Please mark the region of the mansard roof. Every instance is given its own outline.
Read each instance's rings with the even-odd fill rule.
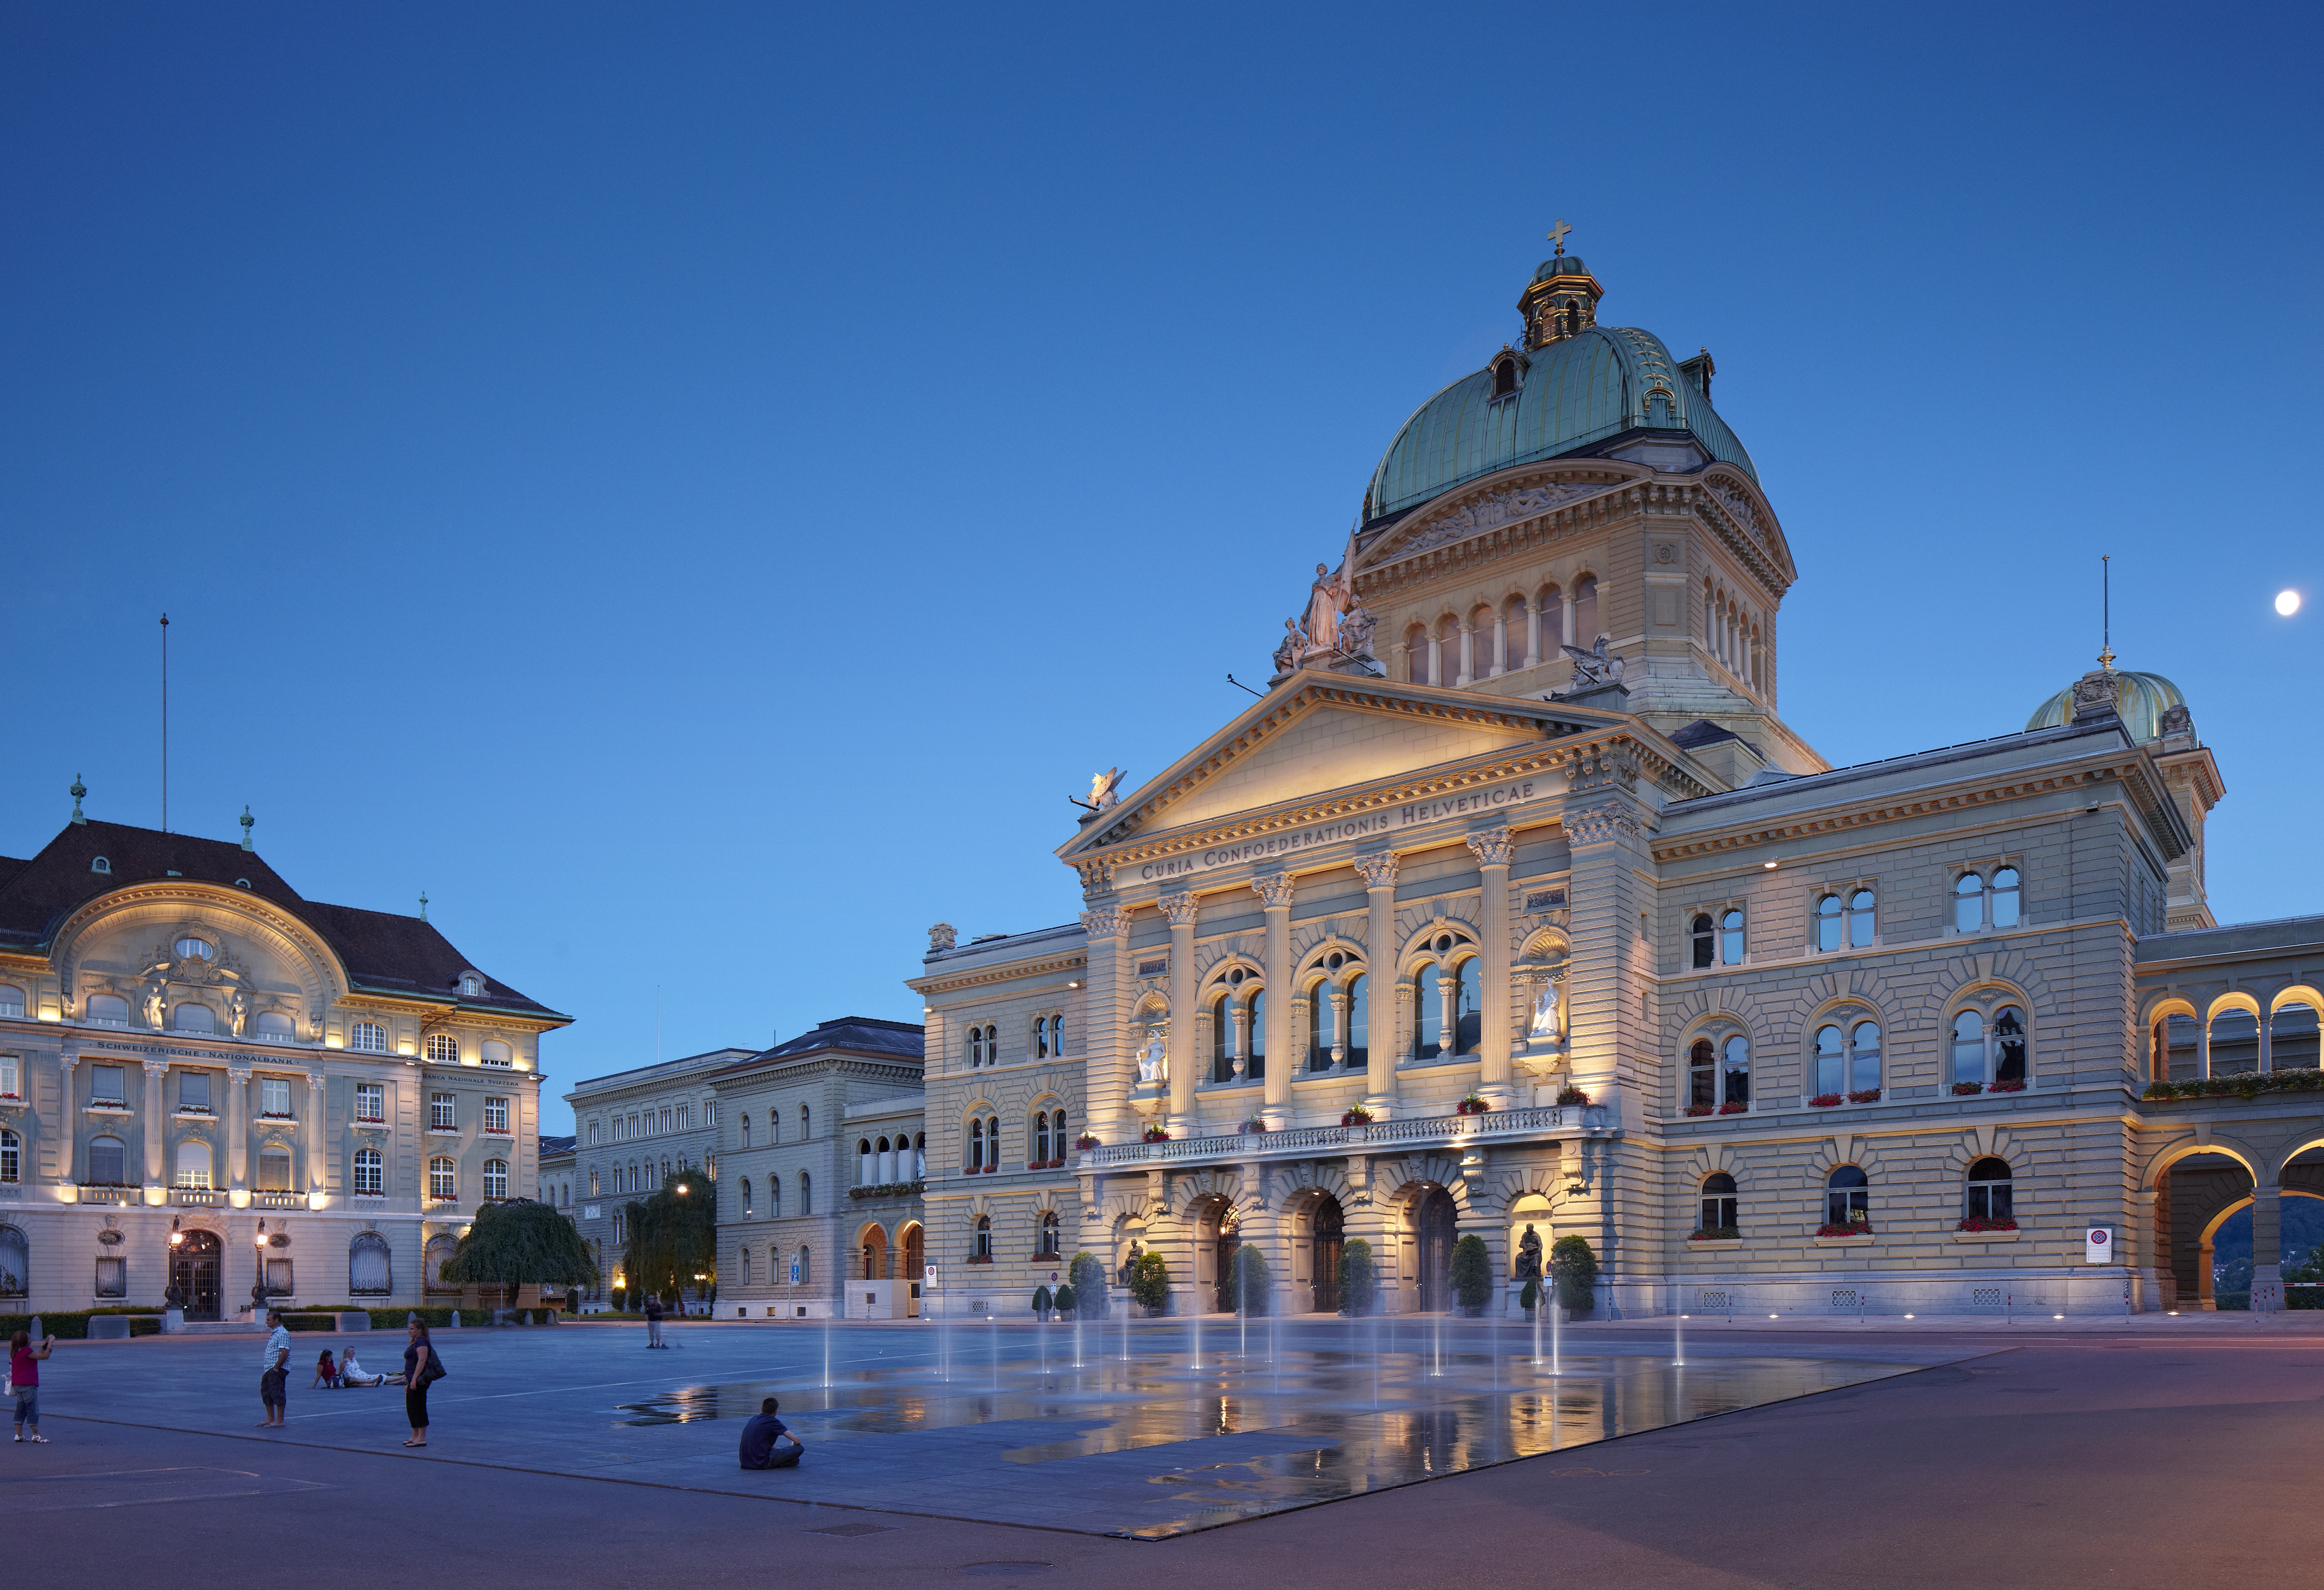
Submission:
[[[466,1008],[570,1020],[487,975],[483,995],[461,997],[456,989],[461,972],[478,970],[432,924],[421,918],[306,900],[256,853],[237,843],[90,819],[69,824],[32,859],[11,865],[0,887],[0,950],[46,955],[62,924],[83,905],[124,887],[177,878],[246,890],[309,924],[336,951],[355,990],[429,999]],[[110,870],[92,870],[101,856]]]
[[[920,1025],[858,1016],[828,1019],[808,1032],[755,1053],[741,1064],[750,1066],[803,1057],[822,1051],[839,1051],[919,1061],[924,1058],[925,1029]]]

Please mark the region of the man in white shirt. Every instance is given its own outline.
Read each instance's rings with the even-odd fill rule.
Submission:
[[[265,1416],[256,1428],[282,1428],[287,1401],[287,1365],[291,1346],[290,1335],[279,1311],[270,1310],[265,1319],[272,1328],[264,1348],[261,1388],[262,1400]]]

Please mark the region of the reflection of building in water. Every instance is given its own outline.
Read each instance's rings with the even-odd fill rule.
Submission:
[[[2175,686],[2103,660],[2014,731],[2009,703],[1992,703],[1993,738],[1898,756],[1834,769],[1780,715],[1780,612],[1797,565],[1749,454],[1711,406],[1712,361],[1598,319],[1602,288],[1577,257],[1559,254],[1524,288],[1522,337],[1420,407],[1372,475],[1340,566],[1307,585],[1309,627],[1360,606],[1378,636],[1368,657],[1294,646],[1268,694],[1080,827],[1057,852],[1081,877],[1085,907],[1074,924],[960,943],[945,928],[911,983],[928,1010],[931,1256],[949,1274],[989,1251],[983,1290],[1020,1297],[1046,1279],[1045,1226],[1117,1269],[1137,1242],[1164,1255],[1179,1310],[1213,1306],[1221,1230],[1264,1252],[1284,1309],[1321,1307],[1317,1264],[1369,1249],[1391,1311],[1447,1307],[1447,1256],[1458,1236],[1481,1237],[1516,1308],[1516,1232],[1586,1237],[1600,1261],[1600,1306],[1629,1314],[1747,1304],[1778,1310],[2152,1310],[2201,1292],[2216,1220],[2249,1203],[2270,1246],[2282,1196],[2323,1193],[2324,1092],[2147,1101],[2150,1081],[2314,1070],[2324,920],[2218,929],[2204,888],[2204,827],[2225,786]],[[1698,1226],[1713,1197],[1732,1224]],[[1077,1144],[1058,1164],[1056,1120]]]

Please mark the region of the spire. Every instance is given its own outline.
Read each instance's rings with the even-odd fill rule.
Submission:
[[[2116,655],[2110,649],[2110,555],[2102,555],[2102,650],[2098,658],[2101,670],[2111,674]]]
[[[249,807],[246,804],[244,810],[239,820],[243,832],[241,848],[246,852],[253,851],[252,831],[255,821],[251,813]]]
[[[1563,244],[1572,228],[1561,218],[1547,234],[1556,249],[1551,259],[1541,263],[1517,304],[1525,321],[1524,349],[1528,352],[1573,336],[1595,325],[1595,308],[1603,292],[1579,256],[1565,254]]]
[[[428,920],[427,910],[429,903],[429,897],[423,890],[419,896],[420,919],[424,922]]]
[[[81,800],[88,792],[78,774],[69,791],[75,800],[69,821],[73,824],[85,825],[87,821],[82,810]]]

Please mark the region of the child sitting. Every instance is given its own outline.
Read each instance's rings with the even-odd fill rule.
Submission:
[[[316,1377],[310,1389],[317,1387],[338,1387],[341,1383],[340,1372],[335,1364],[332,1354],[327,1348],[319,1354],[317,1367]]]

